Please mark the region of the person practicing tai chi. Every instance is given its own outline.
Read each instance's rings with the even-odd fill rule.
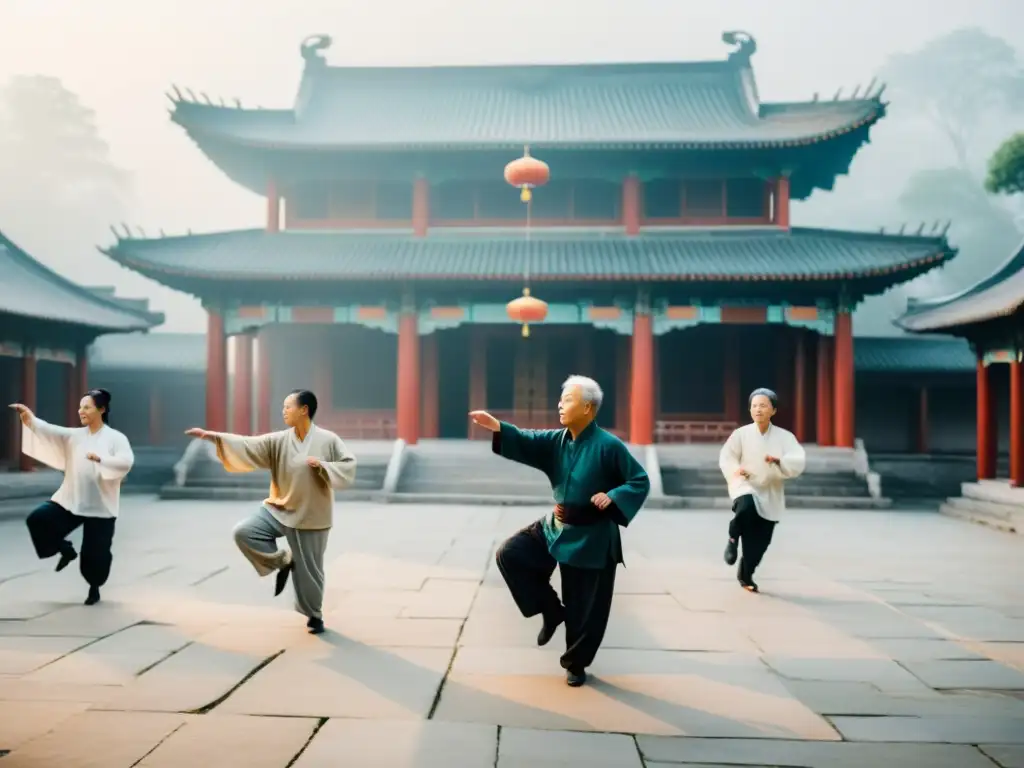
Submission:
[[[239,523],[233,531],[236,544],[262,578],[277,570],[275,596],[282,592],[294,571],[295,609],[307,617],[307,628],[311,634],[324,632],[322,611],[325,584],[324,557],[333,520],[335,490],[347,489],[355,482],[356,460],[336,434],[313,424],[318,400],[309,390],[294,390],[284,399],[282,415],[287,429],[253,437],[209,431],[198,428],[189,429],[185,434],[215,443],[218,458],[228,472],[244,472],[269,468],[271,476],[270,490],[259,511]],[[281,536],[286,539],[289,549],[279,549],[277,541]]]
[[[757,388],[749,395],[749,408],[752,422],[733,431],[720,451],[719,466],[727,482],[734,515],[729,525],[727,546],[724,555],[725,563],[735,565],[740,542],[743,548],[737,574],[740,585],[752,593],[760,590],[752,578],[772,539],[774,529],[785,508],[784,482],[799,476],[805,469],[805,451],[792,433],[770,422],[777,409],[777,395],[771,389]]]
[[[483,411],[470,412],[472,422],[493,432],[492,450],[503,457],[541,470],[550,480],[555,502],[553,511],[503,541],[496,554],[496,563],[523,617],[542,616],[544,621],[536,642],[542,646],[549,642],[560,623],[565,623],[566,650],[560,659],[570,687],[586,683],[586,671],[596,656],[609,620],[617,565],[623,562],[621,537],[617,526],[628,526],[644,504],[650,489],[649,477],[623,442],[594,423],[604,395],[595,380],[573,375],[564,382],[558,408],[562,429],[522,430]],[[560,571],[562,591],[561,601],[549,582],[557,564]]]
[[[108,579],[112,563],[112,543],[119,510],[120,485],[134,464],[133,451],[126,436],[108,425],[111,396],[105,389],[91,389],[80,399],[78,414],[81,426],[74,428],[53,425],[39,418],[24,404],[12,404],[22,423],[21,450],[33,459],[64,473],[63,482],[51,499],[32,511],[25,522],[39,559],[45,559],[60,554],[55,571],[61,571],[80,556],[80,572],[89,587],[85,605],[94,605],[101,600],[100,589]],[[80,525],[83,529],[80,555],[66,537]]]

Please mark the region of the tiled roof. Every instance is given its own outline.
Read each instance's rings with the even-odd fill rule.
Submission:
[[[822,141],[873,123],[885,114],[879,91],[845,100],[776,104],[760,104],[750,60],[755,45],[750,39],[724,61],[538,65],[398,67],[335,67],[309,55],[294,109],[267,110],[215,105],[176,93],[173,118],[196,138],[223,138],[235,143],[282,148],[460,148],[583,147],[747,148],[792,146]]]
[[[954,338],[879,337],[856,337],[854,344],[855,369],[859,371],[882,373],[937,372],[960,372],[973,371],[976,363],[974,354],[965,340]]]
[[[89,365],[91,370],[153,370],[183,372],[206,371],[206,334],[166,333],[157,332],[145,334],[122,334],[101,336],[89,347]]]
[[[45,267],[0,233],[0,313],[112,331],[127,331],[148,329],[163,322],[163,315],[148,311],[147,303],[118,299],[111,293],[99,292],[77,285]]]
[[[409,234],[247,230],[154,239],[123,239],[103,251],[123,265],[160,281],[176,275],[207,280],[364,280],[521,279],[528,259],[530,276],[533,280],[716,281],[824,280],[893,275],[903,279],[943,263],[955,253],[943,237],[900,236],[799,228],[787,231],[768,227],[724,230],[690,229],[650,232],[632,237],[616,231],[534,231],[528,242],[522,229],[432,232],[422,239]]]
[[[1024,242],[992,275],[961,292],[950,296],[927,300],[909,300],[906,313],[895,321],[898,326],[913,332],[931,332],[956,329],[1010,315],[1024,306]]]

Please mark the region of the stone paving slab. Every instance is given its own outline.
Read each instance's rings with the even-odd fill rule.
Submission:
[[[627,735],[604,733],[581,733],[503,728],[498,749],[497,768],[552,768],[570,765],[588,766],[588,768],[644,768],[634,739]]]
[[[987,755],[993,760],[1002,768],[1024,768],[1024,746],[1014,745],[980,745],[979,747],[982,752]]]
[[[644,511],[624,535],[627,567],[618,572],[611,622],[586,687],[570,690],[558,662],[564,631],[542,650],[534,645],[540,619],[523,620],[493,562],[494,547],[542,510],[342,504],[327,550],[326,634],[309,636],[289,591],[275,599],[272,578],[259,579],[231,541],[233,523],[253,511],[251,503],[168,503],[126,496],[118,531],[114,569],[99,606],[83,607],[85,587],[74,567],[60,574],[35,559],[22,524],[0,523],[0,751],[0,765],[194,765],[317,766],[356,756],[379,766],[534,766],[571,764],[640,766],[638,743],[648,765],[756,765],[819,768],[877,765],[973,768],[1019,764],[1024,730],[1024,654],[1020,540],[928,514],[854,511],[790,515],[757,574],[764,592],[756,596],[737,588],[733,570],[721,562],[723,519],[720,513]]]
[[[451,650],[434,648],[385,648],[366,645],[332,634],[322,635],[322,642],[314,649],[288,650],[251,678],[218,709],[233,713],[319,717],[354,717],[387,719],[424,718],[428,715],[451,658]]]
[[[51,731],[24,744],[4,758],[4,768],[55,768],[130,768],[135,765],[163,740],[184,724],[187,719],[183,715],[136,712],[96,712],[88,711],[64,721]]]
[[[846,716],[830,718],[845,739],[852,741],[898,742],[929,742],[955,744],[1003,743],[1010,744],[1024,744],[1024,717],[985,716],[987,717],[935,715],[918,717],[864,717]]]
[[[218,768],[280,768],[287,765],[300,751],[313,734],[318,722],[313,719],[270,717],[248,717],[214,714],[193,716],[137,764],[139,768],[181,768],[188,766],[214,765]]]
[[[498,728],[491,725],[404,720],[365,720],[331,719],[322,727],[296,762],[293,768],[333,768],[343,764],[341,756],[345,756],[351,765],[389,768],[494,768],[498,742]]]
[[[638,736],[637,741],[647,766],[667,764],[723,764],[733,766],[785,766],[789,768],[865,768],[869,766],[892,768],[992,768],[991,761],[978,750],[970,746],[926,744],[870,744],[843,742],[821,743],[802,741],[770,741],[751,739],[687,739]]]

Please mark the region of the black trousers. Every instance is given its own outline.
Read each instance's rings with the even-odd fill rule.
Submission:
[[[748,494],[736,498],[733,503],[734,516],[729,525],[729,538],[741,543],[742,553],[738,568],[738,579],[748,582],[752,579],[754,572],[760,563],[771,541],[776,523],[765,519],[758,514],[753,496]]]
[[[561,659],[561,666],[566,670],[582,671],[591,665],[603,640],[610,614],[617,564],[610,557],[604,569],[581,568],[557,562],[549,553],[541,522],[537,521],[522,529],[502,543],[496,554],[497,565],[507,584],[514,600],[524,617],[560,612],[564,605],[566,650]],[[549,582],[557,564],[560,570],[562,589],[561,601]]]
[[[38,556],[42,559],[51,557],[72,546],[66,540],[67,536],[81,525],[84,529],[80,557],[80,572],[87,583],[97,588],[104,585],[109,577],[112,561],[111,549],[116,519],[84,517],[75,515],[53,501],[47,501],[31,512],[26,521],[31,538]]]

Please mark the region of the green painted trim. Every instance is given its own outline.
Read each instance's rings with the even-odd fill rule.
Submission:
[[[1006,348],[992,349],[985,351],[982,357],[983,365],[986,366],[997,364],[1008,364],[1015,360],[1018,362],[1022,362],[1022,353],[1011,347]]]
[[[265,326],[278,324],[283,325],[293,324],[292,306],[279,306],[263,305],[264,315],[259,318],[238,317],[238,308],[232,308],[224,311],[225,336],[236,335],[260,329]],[[358,313],[361,307],[357,305],[344,305],[331,308],[333,312],[333,323],[338,324],[350,324],[397,334],[398,330],[397,312],[388,307],[384,318],[359,318]],[[302,326],[306,323],[294,323]]]
[[[463,303],[443,306],[457,306],[462,309],[462,317],[434,317],[432,311],[436,304],[431,302],[419,309],[418,328],[420,335],[428,335],[438,331],[447,330],[467,324],[508,325],[517,323],[507,316],[506,304],[492,303]],[[612,319],[593,319],[589,317],[589,311],[593,304],[589,302],[572,303],[552,303],[548,305],[548,314],[545,320],[535,325],[588,325],[596,328],[611,330],[622,335],[631,335],[633,326],[633,313],[631,308],[616,304],[619,310],[619,317]]]
[[[698,306],[697,317],[684,319],[671,319],[666,316],[669,305],[668,301],[662,300],[656,306],[654,321],[654,335],[662,335],[677,330],[684,330],[702,324],[721,324],[721,308],[718,304],[710,305],[703,305],[696,301],[691,301],[690,306]],[[767,324],[783,324],[792,327],[808,329],[824,335],[834,334],[835,312],[830,307],[817,306],[818,314],[816,320],[792,320],[787,317],[787,310],[791,305],[786,303],[766,305],[766,320]],[[763,301],[741,299],[721,302],[732,306],[765,306]]]
[[[19,358],[23,357],[25,348],[24,345],[18,342],[0,342],[0,357],[14,357]]]

